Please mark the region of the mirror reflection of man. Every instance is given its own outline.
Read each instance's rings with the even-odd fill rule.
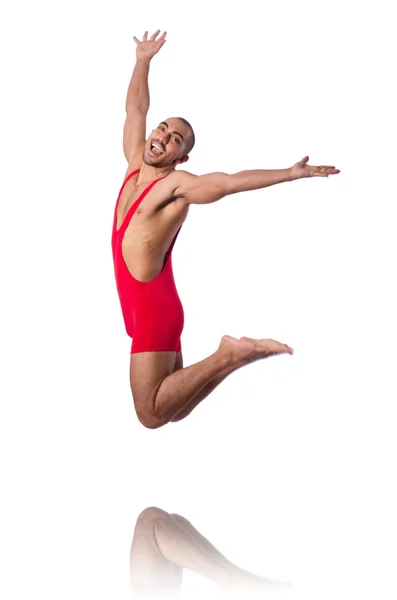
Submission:
[[[168,513],[160,508],[150,507],[141,512],[136,522],[130,555],[130,573],[132,590],[136,597],[156,596],[160,597],[175,597],[180,596],[184,569],[197,573],[215,583],[219,589],[230,594],[243,594],[238,597],[254,596],[262,598],[284,595],[292,590],[292,584],[276,582],[248,572],[229,561],[186,519],[180,515]]]

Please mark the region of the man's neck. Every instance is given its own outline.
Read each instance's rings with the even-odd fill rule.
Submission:
[[[151,182],[168,175],[175,170],[175,166],[157,167],[152,166],[145,164],[147,163],[142,162],[138,179],[138,185],[145,182]]]

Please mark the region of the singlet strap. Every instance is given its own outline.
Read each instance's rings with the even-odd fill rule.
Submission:
[[[118,200],[127,182],[135,175],[140,172],[140,169],[136,169],[138,170],[133,171],[127,176],[122,185],[120,190]]]
[[[153,181],[146,187],[142,193],[129,208],[119,229],[115,229],[117,233],[127,228],[132,217],[142,201],[155,184],[165,177],[160,178]]]
[[[132,177],[138,173],[139,173],[140,169],[137,169],[132,172],[128,175],[124,181],[118,194],[114,211],[113,228],[114,231],[117,231],[116,227],[117,225],[117,212],[120,198],[125,185]]]
[[[170,256],[177,238],[182,226],[177,230],[177,231],[173,239],[169,248],[166,253],[164,260],[164,265],[165,265],[169,257]]]

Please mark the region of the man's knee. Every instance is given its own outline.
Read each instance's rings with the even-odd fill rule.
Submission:
[[[167,423],[167,420],[161,418],[156,415],[154,411],[151,411],[144,408],[139,408],[141,409],[136,408],[136,413],[139,420],[142,425],[149,429],[155,429],[159,428]]]
[[[172,373],[172,369],[175,361],[175,354],[172,352],[152,352],[132,355],[130,371],[130,381],[132,394],[134,401],[136,413],[140,422],[147,428],[152,429],[156,429],[168,423],[169,419],[169,407],[163,402],[159,408],[157,398],[161,386],[165,378]]]
[[[161,415],[156,407],[156,393],[153,393],[144,398],[134,398],[134,402],[137,416],[141,424],[150,429],[156,429],[166,424],[170,420],[163,415]]]
[[[155,521],[160,517],[163,517],[164,515],[169,516],[164,510],[157,507],[146,507],[139,515],[136,523],[137,525],[144,524],[149,524],[152,526]]]
[[[138,418],[141,424],[145,427],[152,430],[157,429],[161,427],[167,423],[167,421],[157,419],[151,415],[142,415],[138,414]]]

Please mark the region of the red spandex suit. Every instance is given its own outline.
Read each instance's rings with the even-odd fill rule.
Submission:
[[[172,267],[172,250],[180,229],[177,232],[165,257],[162,271],[153,280],[146,282],[139,281],[130,274],[124,260],[122,252],[122,243],[125,232],[135,212],[143,199],[150,190],[160,179],[153,180],[129,209],[120,228],[117,231],[117,210],[120,197],[125,185],[130,178],[139,173],[139,168],[127,176],[120,190],[116,204],[112,235],[112,248],[116,283],[127,333],[132,339],[131,353],[162,351],[173,351],[178,352],[182,349],[180,337],[183,329],[184,321],[183,308],[175,284]]]

